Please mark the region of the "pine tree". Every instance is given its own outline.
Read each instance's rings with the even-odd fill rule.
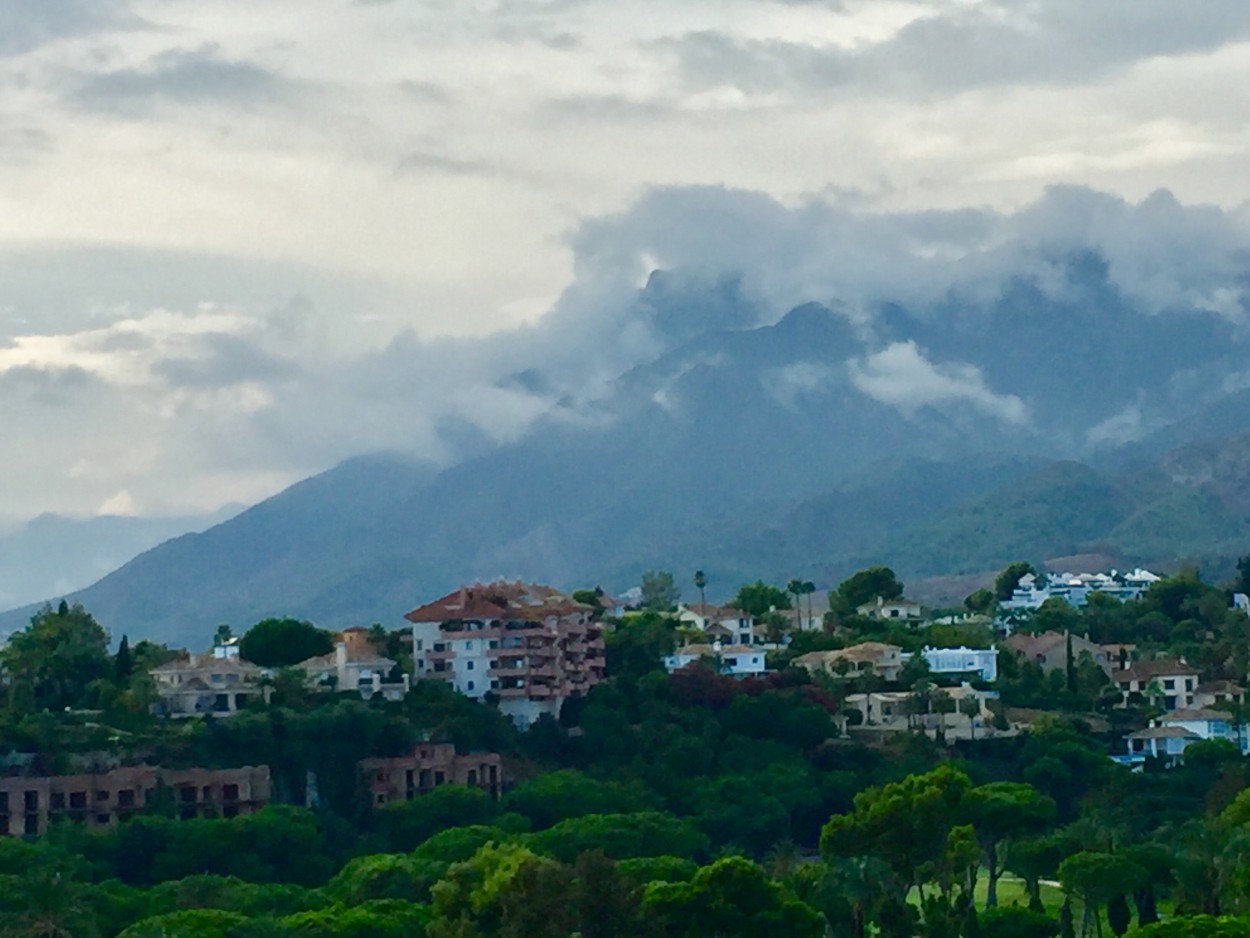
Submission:
[[[119,687],[124,687],[128,682],[133,670],[133,661],[127,637],[124,633],[121,640],[114,662],[115,672],[115,681]]]

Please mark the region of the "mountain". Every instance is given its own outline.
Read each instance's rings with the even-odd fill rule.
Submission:
[[[709,571],[715,597],[730,594],[747,576],[782,580],[798,575],[827,584],[869,562],[889,562],[905,576],[978,573],[1022,557],[1038,559],[1096,551],[1164,565],[1195,557],[1219,567],[1250,541],[1246,502],[1250,441],[1236,415],[1248,340],[1228,319],[1198,311],[1144,314],[1109,286],[1098,258],[1074,253],[1058,264],[1068,282],[1058,298],[1026,279],[1012,279],[988,302],[907,309],[893,305],[855,316],[817,304],[803,304],[771,323],[732,281],[700,286],[697,279],[656,273],[635,299],[637,318],[650,332],[655,354],[601,384],[592,396],[565,395],[527,432],[506,445],[473,444],[474,457],[441,468],[401,454],[359,457],[293,487],[210,530],[172,539],[75,594],[113,633],[199,646],[222,621],[242,628],[267,615],[302,615],[329,626],[397,621],[413,605],[467,580],[504,576],[621,589],[650,568]],[[561,375],[527,367],[500,384],[550,395]],[[20,626],[29,609],[0,616],[0,631]]]
[[[78,519],[49,514],[42,515],[0,536],[0,606],[5,608],[69,593],[89,585],[142,552],[172,537],[191,531],[201,531],[225,521],[242,509],[232,505],[203,516],[152,518],[113,516]]]

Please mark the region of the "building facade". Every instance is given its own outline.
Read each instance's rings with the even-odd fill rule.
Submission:
[[[718,642],[711,644],[695,644],[682,647],[673,654],[664,658],[664,665],[669,673],[676,672],[700,660],[706,660],[712,663],[718,673],[733,676],[761,675],[766,671],[765,652],[761,648],[743,645],[722,645]]]
[[[690,625],[707,634],[710,639],[721,641],[726,644],[743,645],[751,645],[755,642],[752,616],[734,607],[699,603],[694,603],[689,605],[679,605],[677,617],[682,623]]]
[[[524,728],[544,714],[557,716],[565,699],[585,694],[603,678],[605,663],[601,623],[593,618],[593,607],[577,602],[549,586],[499,581],[462,587],[405,615],[412,626],[414,669],[418,680],[445,680],[466,696],[478,699],[493,695],[502,711]]]
[[[267,701],[271,692],[264,682],[269,671],[239,658],[237,642],[217,644],[210,653],[189,655],[153,669],[149,673],[153,680],[157,699],[152,708],[157,716],[186,717],[203,715],[228,716],[244,708],[248,702],[258,699]]]
[[[458,754],[452,743],[419,743],[411,754],[399,757],[366,759],[359,762],[359,769],[368,786],[371,803],[376,807],[400,801],[411,800],[444,784],[454,784],[479,788],[497,798],[503,791],[504,779],[501,758],[497,753],[482,752]]]
[[[998,648],[976,649],[961,646],[953,648],[936,648],[926,647],[919,653],[933,674],[969,674],[976,673],[982,681],[993,682],[997,677],[997,662]]]
[[[870,618],[881,620],[914,623],[922,621],[924,617],[923,608],[919,603],[903,598],[886,600],[878,596],[875,600],[861,605],[856,609],[857,614]]]
[[[1183,661],[1168,659],[1147,661],[1138,661],[1126,668],[1113,671],[1111,677],[1122,693],[1121,706],[1128,705],[1131,695],[1138,694],[1148,704],[1170,710],[1195,707],[1200,672]]]
[[[878,675],[885,681],[896,681],[905,659],[901,647],[886,643],[868,641],[836,650],[809,652],[794,659],[794,664],[814,673],[823,672],[834,676],[870,673]]]
[[[1048,575],[1025,574],[1019,581],[1010,599],[1000,603],[1000,609],[1005,611],[1037,609],[1049,599],[1058,598],[1077,608],[1086,605],[1090,593],[1099,592],[1122,601],[1138,598],[1161,577],[1141,568],[1123,574],[1115,570],[1105,573],[1092,574],[1086,573],[1077,574],[1067,573]]]
[[[52,821],[63,818],[97,827],[107,827],[149,806],[162,788],[170,795],[175,816],[184,819],[200,816],[228,817],[252,813],[268,803],[272,794],[269,766],[254,766],[223,770],[192,769],[170,770],[142,765],[114,769],[108,772],[82,775],[0,778],[0,835],[33,836],[44,834]]]
[[[395,661],[377,653],[368,638],[368,633],[364,628],[355,627],[344,630],[336,638],[334,651],[329,654],[305,660],[296,666],[305,672],[309,685],[315,690],[356,691],[364,700],[379,695],[389,700],[401,700],[410,688],[410,677],[406,674],[392,676],[397,665]]]

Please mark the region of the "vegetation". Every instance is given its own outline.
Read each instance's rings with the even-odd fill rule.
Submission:
[[[904,592],[889,568],[864,570],[837,588],[828,632],[796,633],[767,676],[736,680],[698,666],[670,675],[659,662],[679,642],[681,624],[664,612],[668,578],[653,577],[652,607],[613,624],[607,639],[608,679],[523,734],[488,704],[469,701],[441,682],[419,682],[403,701],[363,700],[353,694],[278,694],[229,719],[155,720],[146,671],[173,653],[147,642],[123,643],[110,655],[107,635],[81,607],[44,608],[1,654],[10,682],[0,719],[0,754],[35,753],[42,770],[70,771],[87,753],[175,766],[270,765],[276,803],[252,816],[174,820],[158,797],[146,812],[100,833],[64,823],[37,841],[0,837],[0,935],[141,936],[671,936],[940,936],[1243,935],[1250,915],[1250,760],[1228,743],[1193,743],[1180,764],[1132,771],[1108,758],[1126,731],[1152,715],[1148,702],[1123,702],[1092,659],[1052,671],[1000,654],[1002,702],[1051,711],[1027,733],[946,742],[915,731],[881,738],[845,730],[847,694],[884,683],[870,672],[815,677],[786,663],[803,650],[877,638],[914,650],[923,643],[989,644],[995,637],[980,623],[909,627],[855,616],[854,602]],[[1184,655],[1208,677],[1244,681],[1250,662],[1250,620],[1229,608],[1228,595],[1188,571],[1160,582],[1134,603],[1095,597],[1085,609],[1043,608],[1023,622],[1026,629],[1064,628],[1097,641],[1133,643],[1144,653]],[[424,738],[504,753],[516,781],[500,798],[450,784],[410,801],[375,809],[366,798],[355,766],[362,757],[400,755]],[[301,657],[322,638],[309,624],[270,619],[243,636],[287,660],[274,635],[299,636]],[[750,602],[806,597],[804,580],[783,590],[756,581],[738,596]],[[933,676],[915,671],[899,684],[941,699]]]

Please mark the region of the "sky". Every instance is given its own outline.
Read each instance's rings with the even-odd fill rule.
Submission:
[[[1097,242],[1113,255],[1120,285],[1161,306],[1182,298],[1234,317],[1248,309],[1238,261],[1250,255],[1250,5],[1241,0],[922,0],[492,0],[214,0],[0,0],[0,523],[43,513],[181,515],[257,500],[355,453],[401,448],[441,462],[457,458],[456,439],[511,440],[568,392],[592,397],[609,377],[656,352],[658,338],[632,319],[630,297],[653,268],[679,266],[709,276],[742,270],[768,316],[808,299],[856,305],[975,284],[1054,238]],[[898,346],[856,366],[865,393],[909,405],[916,393],[963,394],[1018,420],[1018,405],[957,363],[927,363],[920,349]],[[539,366],[560,379],[541,391],[502,378]]]

